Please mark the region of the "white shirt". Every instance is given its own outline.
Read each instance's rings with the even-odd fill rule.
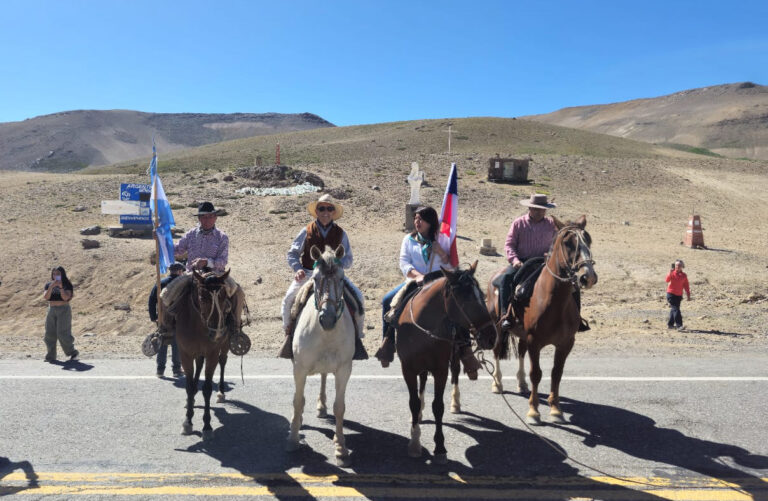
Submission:
[[[432,250],[431,265],[428,270],[428,264],[424,259],[422,253],[422,245],[409,235],[406,235],[403,240],[401,246],[399,262],[400,269],[406,278],[409,271],[414,270],[422,274],[426,274],[429,272],[440,270],[440,266],[451,267],[445,262]],[[432,245],[434,246],[439,245],[436,241]]]

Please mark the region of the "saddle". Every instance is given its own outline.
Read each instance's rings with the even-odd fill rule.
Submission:
[[[533,291],[535,284],[545,265],[545,257],[527,259],[521,268],[517,269],[510,265],[504,272],[493,280],[492,283],[499,291],[498,299],[499,297],[498,311],[503,312],[507,311],[508,306],[511,302],[516,309],[527,306]]]
[[[291,326],[291,330],[290,334],[292,335],[300,315],[310,298],[314,292],[314,281],[310,280],[301,287],[291,308],[290,314]],[[357,337],[362,337],[362,326],[357,325],[357,315],[363,313],[363,305],[353,290],[345,280],[343,294],[345,307],[350,311]]]
[[[384,320],[395,328],[399,327],[398,320],[405,306],[409,300],[431,282],[443,276],[442,271],[434,271],[425,275],[421,286],[413,279],[407,278],[404,285],[396,294],[391,302],[390,309],[385,316]]]

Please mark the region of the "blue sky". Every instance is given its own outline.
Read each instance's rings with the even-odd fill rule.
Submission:
[[[56,1],[4,0],[0,5],[0,123],[71,109],[129,109],[152,112],[313,112],[340,126],[428,118],[483,116],[508,117],[549,112],[564,107],[658,96],[696,87],[744,81],[768,85],[768,1],[713,1],[449,1],[228,1],[60,0]]]

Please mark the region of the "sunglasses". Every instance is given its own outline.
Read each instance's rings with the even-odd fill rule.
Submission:
[[[333,212],[335,211],[335,207],[333,206],[319,206],[316,208],[317,212]]]

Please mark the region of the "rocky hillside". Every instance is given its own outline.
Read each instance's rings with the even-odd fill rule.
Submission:
[[[746,82],[688,90],[665,96],[603,105],[594,105],[565,108],[548,114],[525,117],[532,120],[643,141],[685,148],[702,148],[721,155],[736,158],[768,159],[768,87]]]
[[[90,166],[111,164],[150,155],[153,135],[160,151],[167,152],[234,139],[334,126],[329,122],[311,113],[292,114],[265,113],[203,114],[193,113],[171,114],[146,113],[127,110],[78,110],[37,117],[19,122],[0,123],[0,170],[70,171]]]

